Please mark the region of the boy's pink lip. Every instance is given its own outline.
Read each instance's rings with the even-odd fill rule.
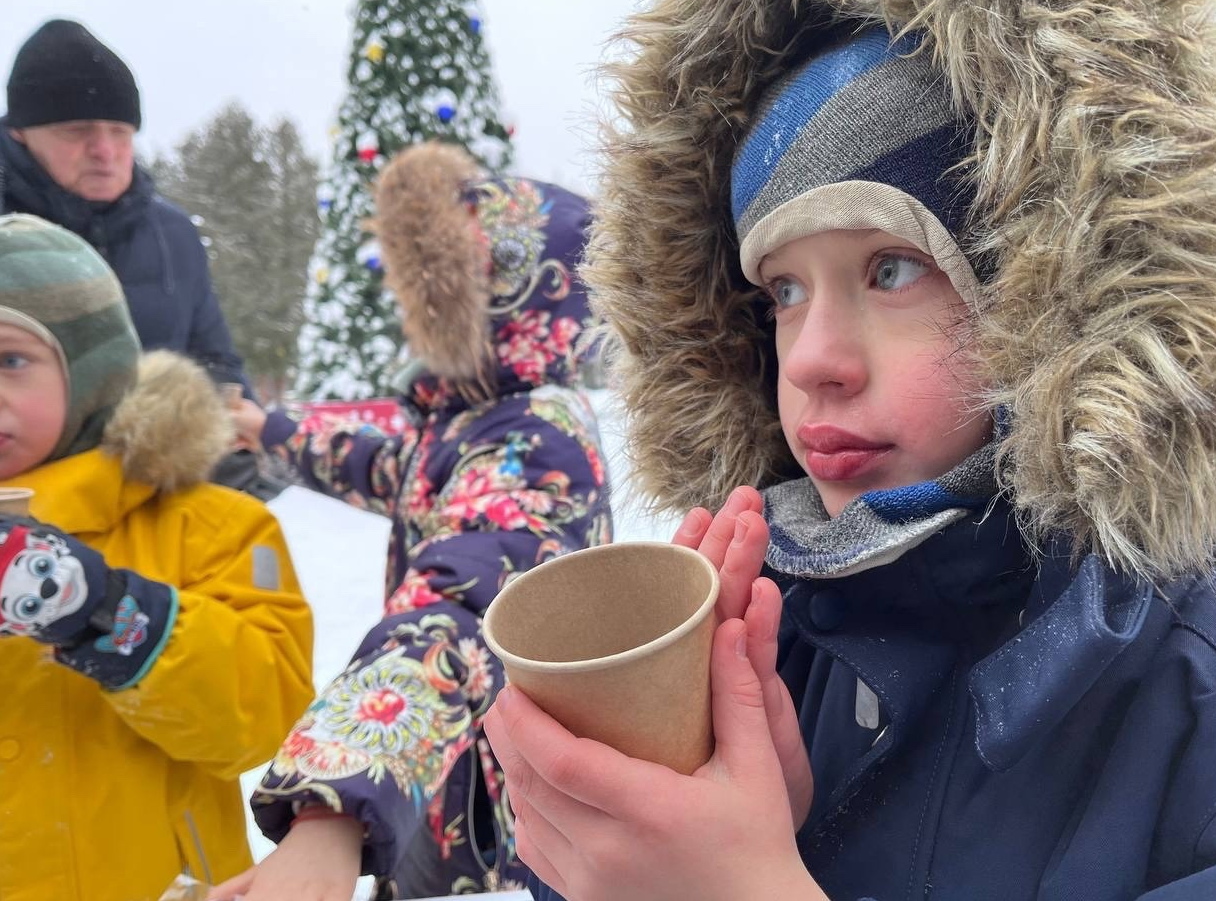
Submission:
[[[806,449],[805,459],[806,467],[812,476],[823,481],[845,481],[857,478],[873,467],[894,448],[894,444],[867,439],[833,425],[821,423],[817,424],[805,424],[798,429],[796,434],[799,441]]]
[[[829,454],[845,451],[886,449],[892,447],[892,443],[870,440],[833,425],[825,423],[807,423],[800,426],[797,431],[797,438],[808,451],[823,454]]]
[[[890,448],[860,450],[843,450],[828,454],[808,451],[804,458],[808,472],[817,479],[827,482],[846,481],[858,478],[875,465],[889,452]]]

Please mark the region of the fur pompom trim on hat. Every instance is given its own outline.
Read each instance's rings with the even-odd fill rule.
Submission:
[[[991,259],[995,274],[982,296],[973,350],[989,393],[975,402],[1008,410],[1010,427],[998,450],[999,476],[1031,538],[1062,531],[1072,535],[1077,553],[1095,551],[1115,567],[1159,579],[1210,563],[1216,539],[1216,18],[1212,3],[1186,0],[991,0],[662,0],[633,18],[622,36],[631,53],[610,69],[619,116],[605,123],[605,171],[585,277],[617,340],[617,373],[632,420],[630,448],[640,486],[663,509],[720,504],[735,484],[766,485],[798,471],[781,433],[772,398],[774,356],[756,308],[757,291],[741,275],[730,213],[730,166],[764,90],[828,30],[884,21],[893,34],[917,28],[961,111],[978,126],[969,167],[976,181],[968,248]]]
[[[463,200],[464,186],[482,176],[478,164],[466,151],[454,145],[429,142],[408,148],[395,156],[384,168],[376,184],[374,229],[381,245],[386,285],[393,291],[401,307],[404,333],[412,356],[433,374],[460,383],[479,383],[492,371],[493,358],[488,317],[490,286],[488,251],[479,237],[475,215]]]
[[[219,461],[231,448],[235,435],[230,415],[212,381],[197,363],[172,351],[151,351],[141,357],[137,383],[119,402],[106,426],[100,448],[121,461],[124,474],[129,478],[164,491],[175,491],[205,481]]]

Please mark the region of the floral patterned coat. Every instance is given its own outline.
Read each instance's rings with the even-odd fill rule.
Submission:
[[[497,367],[495,397],[472,403],[446,381],[423,373],[403,400],[410,423],[399,438],[332,422],[308,433],[282,413],[270,413],[262,440],[292,462],[311,487],[392,517],[384,618],[365,638],[347,669],[327,687],[292,730],[252,799],[257,824],[274,841],[282,838],[301,803],[318,801],[358,818],[365,826],[363,872],[378,875],[377,898],[410,898],[521,887],[527,873],[514,854],[511,817],[499,768],[481,732],[480,721],[503,683],[502,669],[481,640],[481,616],[500,588],[514,576],[551,557],[611,540],[605,473],[593,414],[585,396],[571,385],[576,365],[575,339],[588,323],[584,289],[572,274],[587,216],[584,201],[558,188],[515,180],[494,184],[528,200],[535,233],[531,285],[492,315]],[[483,213],[482,225],[492,246],[497,233]]]

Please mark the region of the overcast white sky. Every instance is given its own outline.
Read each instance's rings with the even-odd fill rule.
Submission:
[[[210,0],[194,3],[154,0],[16,0],[6,3],[4,28],[0,30],[0,78],[5,84],[18,48],[41,23],[56,16],[80,21],[131,65],[141,89],[144,126],[137,145],[146,154],[172,146],[231,99],[241,100],[261,122],[284,115],[294,120],[314,154],[328,162],[330,128],[344,92],[353,0]],[[590,151],[597,98],[592,69],[601,59],[603,43],[638,0],[480,0],[506,120],[516,123],[516,169],[521,173],[588,191],[595,165]]]

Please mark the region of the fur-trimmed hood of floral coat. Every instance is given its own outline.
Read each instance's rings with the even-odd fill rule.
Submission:
[[[585,287],[578,274],[591,217],[587,200],[558,186],[521,178],[489,178],[467,152],[456,145],[428,142],[406,148],[388,163],[377,181],[375,230],[383,250],[386,283],[398,300],[410,355],[424,370],[411,387],[411,395],[425,406],[442,405],[450,395],[477,402],[550,384],[574,385],[586,348],[578,338],[591,322]]]
[[[815,30],[885,22],[890,31],[919,30],[960,111],[977,126],[970,168],[976,183],[971,246],[995,264],[979,312],[974,350],[990,393],[976,401],[1008,410],[1011,427],[1001,444],[999,475],[1030,537],[1060,530],[1073,535],[1076,551],[1096,551],[1115,567],[1161,577],[1208,563],[1216,537],[1216,40],[1212,3],[1177,0],[992,0],[660,0],[651,10],[633,17],[622,36],[632,55],[613,69],[620,119],[606,130],[605,176],[585,275],[601,313],[620,339],[616,368],[632,418],[631,451],[641,488],[665,510],[719,504],[735,484],[767,485],[800,472],[784,441],[773,402],[771,342],[755,312],[757,292],[742,276],[730,210],[731,159],[766,88],[790,67]]]

